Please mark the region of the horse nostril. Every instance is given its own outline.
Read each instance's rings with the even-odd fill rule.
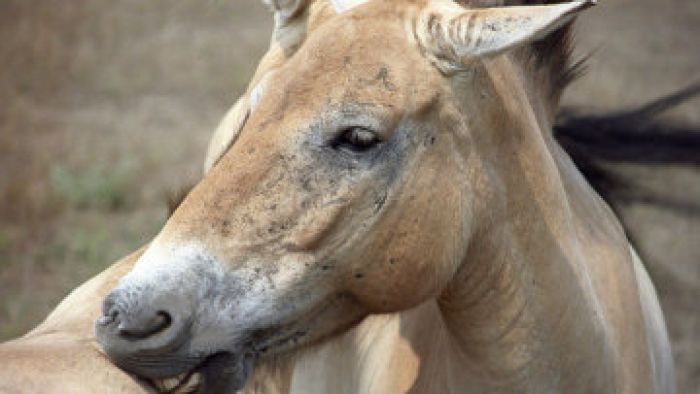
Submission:
[[[98,325],[103,326],[107,326],[113,323],[118,320],[118,310],[114,309],[112,309],[109,313],[102,316],[98,318],[97,323]]]
[[[167,377],[175,374],[164,374],[163,370],[179,370],[177,365],[171,366],[167,361],[169,356],[190,340],[190,313],[182,307],[183,303],[174,298],[161,297],[155,300],[147,295],[133,291],[129,293],[123,292],[112,292],[103,303],[103,316],[98,319],[95,325],[96,339],[106,354],[117,366],[142,376]]]
[[[172,317],[167,311],[159,311],[148,320],[141,322],[137,325],[129,324],[125,322],[121,322],[118,327],[118,332],[120,336],[127,339],[136,340],[144,339],[160,333],[168,329],[172,323]],[[107,323],[108,325],[111,321]]]

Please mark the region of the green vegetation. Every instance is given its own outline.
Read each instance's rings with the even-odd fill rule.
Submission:
[[[112,256],[110,245],[110,237],[106,230],[89,231],[79,230],[73,233],[70,238],[64,239],[57,239],[46,246],[37,250],[37,262],[54,261],[58,261],[67,264],[79,265],[83,268],[93,272],[95,267],[99,269],[110,262],[116,256]]]
[[[90,208],[104,210],[114,211],[122,209],[127,205],[129,192],[131,170],[132,166],[122,163],[114,168],[96,167],[91,167],[77,171],[63,166],[53,167],[50,172],[50,180],[52,188],[56,193],[73,207],[79,209],[86,209]]]
[[[10,249],[11,245],[11,237],[9,233],[0,229],[0,256],[3,256],[6,251]],[[2,258],[0,257],[0,264],[2,264]]]

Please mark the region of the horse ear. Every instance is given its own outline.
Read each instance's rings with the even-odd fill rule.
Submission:
[[[262,0],[262,2],[270,8],[274,13],[274,17],[275,23],[273,35],[273,42],[277,42],[284,50],[296,48],[304,39],[306,27],[304,22],[308,16],[306,12],[313,0]]]
[[[433,62],[445,72],[462,70],[465,65],[477,58],[493,56],[542,38],[573,20],[577,13],[595,4],[595,0],[582,0],[552,5],[504,7],[477,9],[469,9],[451,1],[433,0],[421,10],[416,26],[417,37]]]
[[[293,53],[294,49],[303,40],[305,28],[304,23],[307,15],[306,10],[312,0],[261,0],[274,12],[275,24],[273,35],[273,42],[276,42],[283,51],[281,52],[271,49],[261,63],[256,74],[268,75],[270,70],[278,66],[281,61],[280,53]],[[204,169],[205,174],[213,167],[236,141],[241,130],[244,126],[252,109],[257,103],[262,89],[255,88],[242,96],[227,113],[222,120],[210,140],[205,160]],[[256,86],[260,87],[265,84],[260,81]],[[269,56],[268,62],[264,60]],[[262,82],[266,81],[264,76]]]
[[[311,1],[309,0],[262,0],[264,4],[268,6],[274,13],[275,17],[275,28],[281,28],[289,24],[303,13]]]

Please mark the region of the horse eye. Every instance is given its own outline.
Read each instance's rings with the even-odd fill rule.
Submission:
[[[336,139],[333,144],[333,148],[343,148],[357,152],[360,152],[368,150],[378,144],[380,140],[376,133],[368,129],[360,127],[352,127],[343,131]]]

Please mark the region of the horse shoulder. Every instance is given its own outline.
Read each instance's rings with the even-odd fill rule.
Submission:
[[[655,290],[647,271],[635,250],[630,246],[634,269],[636,275],[646,334],[646,339],[649,349],[655,393],[675,393],[674,369],[670,343],[662,310]]]

